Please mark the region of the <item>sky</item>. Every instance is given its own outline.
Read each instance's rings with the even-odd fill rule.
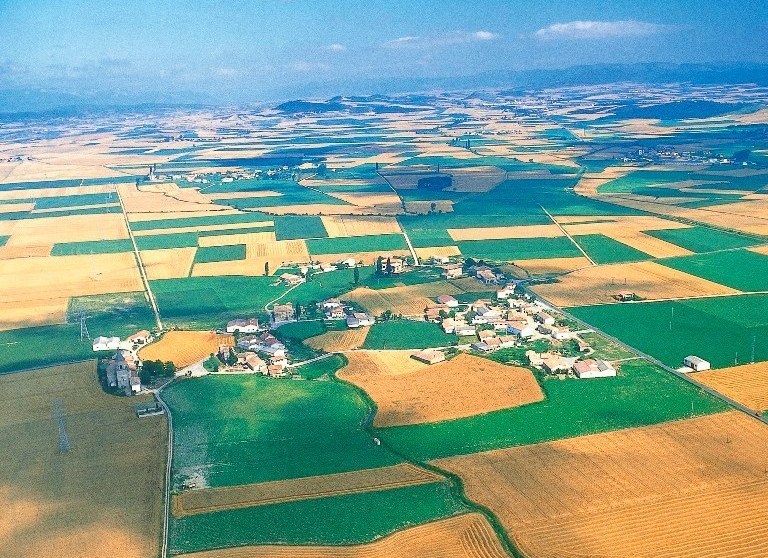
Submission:
[[[0,89],[41,88],[54,91],[123,93],[127,95],[154,92],[205,97],[223,102],[263,101],[291,93],[301,94],[303,85],[328,82],[353,84],[382,78],[417,78],[465,76],[483,72],[563,67],[586,64],[654,62],[679,63],[768,62],[768,7],[765,0],[633,0],[546,0],[439,0],[232,0],[215,2],[204,0],[0,0]]]

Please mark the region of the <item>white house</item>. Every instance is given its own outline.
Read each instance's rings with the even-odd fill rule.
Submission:
[[[711,369],[711,364],[707,361],[696,356],[691,355],[684,358],[683,362],[684,366],[688,367],[697,372]]]
[[[616,370],[610,364],[603,360],[593,359],[588,359],[574,363],[573,367],[573,371],[578,378],[584,379],[591,378],[614,377],[617,375]]]
[[[427,349],[415,352],[410,357],[414,359],[431,365],[444,361],[445,361],[445,354],[441,351],[433,349]]]
[[[507,323],[507,332],[513,335],[515,335],[521,338],[525,338],[532,337],[535,333],[535,327],[527,321],[511,321]]]
[[[449,308],[456,308],[459,304],[457,299],[450,295],[441,295],[437,297],[437,302],[444,305]]]
[[[98,336],[93,341],[93,351],[97,351],[118,350],[120,343],[120,337],[110,337]]]
[[[535,319],[540,323],[544,325],[554,325],[555,321],[554,317],[547,313],[543,312],[536,313]]]
[[[354,313],[351,315],[347,316],[346,323],[349,328],[356,328],[360,327],[373,325],[375,323],[375,319],[365,313]]]
[[[455,326],[454,333],[458,336],[464,337],[469,336],[474,336],[476,332],[476,328],[474,326],[467,324],[456,324]]]
[[[458,263],[452,264],[446,264],[441,267],[441,277],[445,279],[452,279],[462,277],[464,274],[462,265]]]
[[[255,333],[259,331],[259,321],[255,318],[249,318],[247,319],[236,319],[227,323],[226,329],[227,333]]]

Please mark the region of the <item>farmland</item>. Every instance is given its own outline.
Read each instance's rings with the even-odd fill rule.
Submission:
[[[378,410],[373,425],[382,427],[442,421],[481,414],[500,409],[514,407],[543,400],[543,395],[532,373],[526,369],[507,366],[474,356],[462,354],[449,361],[432,365],[413,366],[409,351],[369,351],[348,353],[349,365],[336,374],[340,379],[348,381],[364,389],[376,403]]]
[[[574,237],[576,241],[587,254],[598,264],[609,264],[614,263],[644,260],[650,258],[647,254],[604,235],[584,235]]]
[[[763,291],[768,290],[768,256],[747,250],[735,250],[737,251],[717,252],[663,260],[661,263],[669,267],[742,291]]]
[[[174,363],[177,368],[182,368],[198,362],[217,352],[219,346],[224,345],[232,346],[234,342],[232,335],[218,335],[212,332],[190,331],[169,331],[163,335],[162,339],[144,347],[138,353],[140,358],[144,360],[159,360],[163,362],[170,361]]]
[[[730,412],[676,422],[440,460],[438,464],[462,476],[469,496],[493,510],[524,551],[534,556],[613,555],[650,556],[713,556],[754,555],[754,538],[761,537],[764,511],[756,503],[765,498],[768,488],[765,479],[766,457],[752,449],[768,437],[764,425],[739,413]],[[572,475],[573,471],[589,470],[589,475]],[[661,466],[665,474],[657,474]]]
[[[764,362],[746,364],[698,373],[691,376],[696,380],[757,412],[762,412],[768,409],[768,363]]]
[[[421,321],[401,320],[393,320],[391,321],[377,323],[371,326],[362,348],[369,349],[422,349],[428,347],[436,347],[456,345],[456,336],[445,334],[437,325]]]
[[[13,447],[0,461],[0,494],[4,503],[0,526],[3,537],[2,554],[8,556],[52,556],[69,557],[106,555],[118,558],[145,558],[159,555],[162,507],[161,497],[164,468],[166,431],[164,417],[137,418],[132,405],[137,402],[104,394],[96,380],[96,366],[94,360],[82,363],[0,376],[0,440],[5,448]],[[61,404],[70,449],[65,454],[60,452],[54,414],[56,400]]]

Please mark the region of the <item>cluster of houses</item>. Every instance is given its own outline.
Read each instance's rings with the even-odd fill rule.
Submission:
[[[141,330],[124,340],[117,337],[98,336],[92,341],[93,352],[116,351],[109,361],[106,368],[106,378],[107,384],[110,388],[123,390],[127,395],[138,394],[141,390],[141,381],[139,375],[142,363],[137,354],[137,350],[152,340],[152,334],[146,330]]]
[[[283,377],[287,376],[288,359],[286,346],[260,324],[256,317],[236,319],[228,322],[226,328],[227,333],[239,334],[236,344],[236,348],[221,344],[218,349],[217,356],[222,363],[230,363],[235,356],[237,368],[274,377]],[[283,318],[283,322],[295,320],[293,318],[287,319],[290,313],[288,308],[278,309],[278,317]],[[292,311],[292,305],[288,305]]]
[[[375,322],[375,318],[366,313],[361,312],[357,312],[346,306],[337,298],[330,298],[318,304],[319,308],[327,319],[334,320],[339,320],[344,319],[348,328],[353,329],[361,327],[373,325]]]

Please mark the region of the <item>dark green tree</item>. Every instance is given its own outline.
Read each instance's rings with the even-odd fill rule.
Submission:
[[[353,269],[353,280],[355,285],[358,285],[360,280],[359,268],[356,265]]]

